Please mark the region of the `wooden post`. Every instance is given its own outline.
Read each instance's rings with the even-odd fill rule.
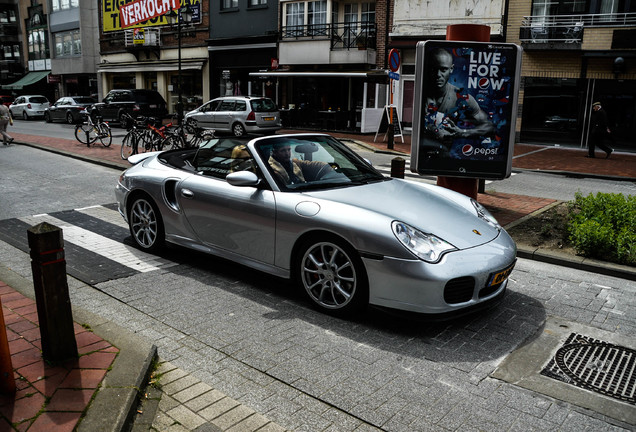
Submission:
[[[41,336],[43,359],[52,362],[61,362],[78,356],[66,272],[66,265],[64,255],[62,229],[44,222],[27,230],[31,259],[32,270],[36,301]]]
[[[16,390],[15,382],[10,352],[8,342],[1,300],[0,301],[0,393],[5,395],[14,394]]]
[[[446,40],[453,41],[463,41],[486,42],[490,42],[490,27],[485,25],[468,24],[447,25]],[[437,185],[450,189],[476,199],[478,194],[479,186],[479,180],[474,178],[454,177],[437,176]]]

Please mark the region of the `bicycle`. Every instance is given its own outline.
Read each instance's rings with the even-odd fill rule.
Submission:
[[[140,152],[153,151],[160,151],[164,149],[164,146],[169,144],[168,140],[170,136],[169,129],[172,125],[172,123],[158,127],[154,125],[159,121],[155,118],[151,118],[139,117],[135,120],[129,114],[122,114],[122,118],[128,130],[128,132],[122,141],[120,156],[125,160],[129,157]]]
[[[107,122],[103,122],[102,117],[97,117],[97,123],[94,122],[92,117],[89,113],[85,122],[76,125],[74,133],[77,140],[81,143],[89,146],[99,140],[104,147],[109,147],[112,142],[112,136],[111,129]]]

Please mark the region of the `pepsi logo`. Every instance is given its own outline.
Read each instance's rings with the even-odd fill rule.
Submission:
[[[490,83],[488,79],[486,78],[480,78],[478,82],[478,85],[480,89],[487,89],[490,85]]]
[[[467,144],[462,147],[462,153],[466,156],[470,156],[474,153],[474,149],[472,145],[468,144]]]

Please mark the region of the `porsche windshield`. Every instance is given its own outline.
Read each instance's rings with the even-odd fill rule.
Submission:
[[[285,136],[269,138],[256,143],[256,149],[277,183],[282,190],[302,190],[349,186],[363,184],[385,180],[386,178],[363,159],[339,141],[329,136],[311,135],[313,136]]]

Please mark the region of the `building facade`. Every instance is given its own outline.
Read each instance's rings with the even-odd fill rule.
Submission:
[[[293,127],[306,127],[369,132],[367,125],[376,122],[385,104],[387,83],[386,70],[378,67],[377,47],[378,37],[376,20],[378,4],[374,1],[354,1],[346,3],[330,0],[307,1],[289,0],[279,0],[277,21],[278,43],[278,54],[267,68],[258,72],[252,72],[249,76],[262,80],[266,87],[274,87],[277,101],[282,110],[284,124]]]
[[[636,124],[636,2],[608,0],[579,1],[551,0],[510,0],[508,16],[508,41],[520,44],[524,49],[520,98],[520,116],[516,122],[521,142],[564,143],[586,148],[587,143],[592,102],[600,101],[608,114],[614,148],[636,150],[634,137]]]
[[[131,2],[119,2],[99,0],[99,11],[100,59],[96,70],[101,87],[100,98],[112,89],[150,89],[158,91],[168,103],[169,112],[176,114],[179,95],[181,93],[185,111],[196,108],[209,98],[210,93],[209,68],[207,42],[209,35],[209,1],[195,0],[181,0],[180,15],[170,12],[162,14],[128,28],[122,27],[120,16],[120,6]],[[172,15],[174,22],[169,22]]]

